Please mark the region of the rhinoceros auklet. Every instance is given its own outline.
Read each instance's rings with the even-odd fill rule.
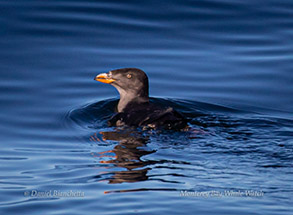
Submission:
[[[110,71],[107,73],[103,73],[96,76],[94,80],[105,83],[110,84],[116,88],[121,96],[117,108],[118,113],[116,113],[108,122],[109,126],[140,126],[144,128],[154,128],[177,129],[182,129],[187,127],[187,121],[183,115],[170,107],[162,107],[149,102],[149,88],[148,77],[142,70],[135,68],[123,68]]]

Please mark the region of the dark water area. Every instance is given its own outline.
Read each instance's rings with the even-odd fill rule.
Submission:
[[[293,214],[293,152],[293,1],[287,0],[248,1],[232,0],[136,1],[50,0],[46,1],[26,0],[0,0],[0,135],[1,139],[0,156],[0,214],[7,214],[229,214]],[[122,67],[139,67],[149,75],[151,102],[174,107],[189,119],[190,131],[143,130],[139,128],[120,129],[107,126],[107,120],[114,112],[118,94],[114,87],[96,82],[92,79],[99,73]]]

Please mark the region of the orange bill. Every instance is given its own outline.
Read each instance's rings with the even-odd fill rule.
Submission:
[[[104,83],[110,84],[111,83],[115,81],[116,80],[110,77],[109,76],[107,73],[102,73],[98,75],[97,75],[94,80]]]

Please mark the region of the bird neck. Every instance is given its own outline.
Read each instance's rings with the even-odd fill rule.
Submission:
[[[149,102],[149,98],[148,95],[139,95],[131,93],[126,93],[124,94],[120,94],[120,99],[117,107],[118,111],[119,112],[123,112],[126,107],[130,104],[132,104],[139,103],[137,104]]]

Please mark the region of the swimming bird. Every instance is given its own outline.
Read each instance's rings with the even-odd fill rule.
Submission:
[[[94,80],[112,85],[118,90],[120,97],[117,107],[117,112],[108,122],[109,126],[136,126],[141,127],[144,129],[155,129],[159,128],[180,130],[187,127],[187,119],[182,114],[170,107],[164,107],[151,103],[149,97],[149,82],[147,76],[143,70],[136,68],[122,68],[120,69],[112,70],[107,73],[102,73],[96,76]]]

